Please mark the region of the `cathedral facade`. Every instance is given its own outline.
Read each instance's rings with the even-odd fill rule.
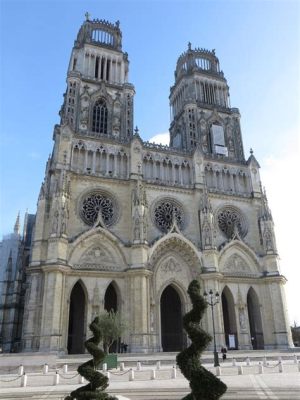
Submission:
[[[252,152],[245,159],[241,132],[239,110],[230,106],[228,85],[214,51],[189,47],[177,60],[174,84],[171,88],[170,103],[172,114],[170,130],[170,147],[143,141],[133,124],[135,88],[128,80],[129,61],[127,53],[122,51],[122,36],[118,22],[114,24],[101,20],[90,20],[88,16],[80,29],[71,54],[67,75],[67,87],[60,113],[61,123],[55,126],[53,152],[47,163],[45,178],[40,191],[27,278],[22,340],[23,351],[54,351],[68,353],[82,353],[84,338],[89,335],[88,326],[93,317],[105,309],[119,311],[127,326],[122,341],[128,343],[130,352],[177,351],[186,346],[187,339],[182,329],[182,316],[191,308],[186,289],[192,279],[199,279],[202,290],[218,292],[220,300],[214,308],[217,347],[226,346],[233,349],[287,348],[292,345],[284,292],[285,278],[280,274],[272,217],[260,180],[259,165]],[[212,335],[213,321],[208,311],[202,325]]]

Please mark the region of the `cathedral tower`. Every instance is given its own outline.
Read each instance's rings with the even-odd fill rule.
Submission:
[[[118,21],[114,24],[101,20],[90,20],[88,14],[86,14],[87,19],[80,29],[71,54],[67,76],[67,89],[63,106],[61,112],[62,123],[68,122],[75,132],[85,136],[95,137],[104,136],[114,139],[127,140],[131,138],[133,133],[133,109],[134,87],[128,83],[129,62],[127,53],[122,52],[122,36]]]
[[[243,161],[244,157],[239,119],[240,119],[239,109],[230,107],[229,87],[223,73],[220,69],[219,61],[214,52],[198,48],[193,50],[189,42],[188,50],[181,55],[177,62],[175,74],[175,83],[171,90],[170,101],[172,120],[170,130],[170,143],[172,147],[190,150],[199,145],[205,154],[217,157],[225,156],[230,159]]]

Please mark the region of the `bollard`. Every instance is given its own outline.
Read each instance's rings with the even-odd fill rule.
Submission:
[[[141,362],[138,361],[136,366],[136,370],[139,371],[143,370],[142,369]]]
[[[23,375],[24,373],[24,366],[21,364],[19,367],[18,371],[18,375]]]
[[[120,365],[120,371],[124,371],[125,370],[125,366],[124,362],[121,362]]]
[[[297,356],[298,355],[294,354],[294,364],[298,364]]]
[[[129,377],[129,381],[134,381],[134,373],[133,369],[130,369]]]
[[[243,375],[243,370],[242,366],[238,366],[238,375]]]
[[[108,371],[107,370],[107,364],[105,363],[103,363],[102,370],[104,372]]]
[[[79,382],[81,384],[85,383],[85,380],[83,376],[79,375],[78,383]]]
[[[110,378],[110,372],[108,370],[106,373],[106,376],[109,380]]]
[[[218,366],[216,368],[216,374],[217,376],[221,376],[221,368],[222,367]]]
[[[267,367],[265,366],[269,365],[267,363],[267,359],[265,355],[263,358],[263,366]]]
[[[21,387],[26,387],[27,385],[27,376],[25,372],[24,372],[21,379]]]
[[[176,366],[173,366],[172,371],[171,377],[172,379],[176,379],[177,373],[177,371]]]
[[[161,369],[161,365],[160,361],[157,361],[156,366],[157,370],[160,370]]]
[[[232,366],[236,366],[236,360],[234,357],[232,360]]]
[[[44,364],[43,369],[43,374],[47,374],[49,370],[48,364]]]
[[[150,378],[151,380],[155,380],[156,378],[156,373],[155,369],[153,369],[151,370],[151,374]]]
[[[54,376],[54,385],[58,385],[59,383],[59,374],[57,370]]]
[[[279,374],[280,373],[284,372],[283,371],[283,365],[281,361],[280,360],[278,367]]]
[[[65,375],[68,371],[68,365],[66,364],[64,365],[63,366],[63,372]]]
[[[249,366],[251,365],[250,360],[250,359],[248,356],[246,359],[246,365]]]
[[[259,363],[259,374],[263,374],[264,373],[264,369],[262,364],[261,363],[260,361]]]

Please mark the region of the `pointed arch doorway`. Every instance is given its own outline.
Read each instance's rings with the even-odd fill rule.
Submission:
[[[225,343],[227,348],[232,349],[238,349],[238,344],[237,329],[235,309],[234,300],[233,296],[229,288],[226,285],[222,292],[222,301],[223,321],[224,325]]]
[[[255,350],[264,349],[264,341],[261,316],[259,300],[257,295],[253,288],[251,287],[248,292],[247,297],[247,305],[249,322],[252,348]]]
[[[110,283],[106,290],[104,298],[104,309],[109,312],[117,312],[118,310],[118,299],[117,292],[115,288],[113,283]],[[119,340],[114,341],[110,347],[109,352],[111,353],[115,353],[120,350],[120,337]]]
[[[163,351],[166,352],[179,351],[183,349],[184,341],[183,333],[182,316],[182,306],[180,297],[177,291],[169,284],[164,290],[161,296],[160,304],[161,326],[161,343]]]
[[[67,348],[69,354],[79,354],[84,353],[85,329],[86,297],[83,288],[79,280],[74,286],[71,292],[70,299],[69,319],[68,336],[68,343]]]
[[[111,282],[110,284],[107,288],[104,299],[104,309],[109,312],[112,311],[117,312],[118,310],[118,298],[116,290],[113,284]]]

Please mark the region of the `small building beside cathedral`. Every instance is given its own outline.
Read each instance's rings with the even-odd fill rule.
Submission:
[[[128,82],[129,62],[127,53],[122,50],[122,35],[118,21],[114,24],[103,20],[90,20],[88,16],[79,31],[72,50],[67,75],[67,87],[60,112],[61,122],[55,126],[53,152],[47,163],[45,178],[39,196],[29,265],[26,269],[27,280],[23,322],[22,351],[81,353],[91,320],[105,309],[119,312],[128,325],[122,341],[128,343],[129,352],[178,351],[187,346],[187,338],[182,328],[182,317],[191,307],[186,290],[192,279],[198,279],[203,292],[211,290],[220,294],[220,302],[215,307],[216,347],[226,346],[232,349],[279,349],[292,347],[284,290],[285,278],[280,274],[272,216],[260,178],[260,166],[252,152],[245,158],[242,139],[239,110],[230,106],[229,88],[215,52],[190,46],[177,60],[174,83],[169,95],[171,111],[170,147],[143,141],[134,125],[134,86]],[[202,327],[212,334],[212,316],[207,311]]]

